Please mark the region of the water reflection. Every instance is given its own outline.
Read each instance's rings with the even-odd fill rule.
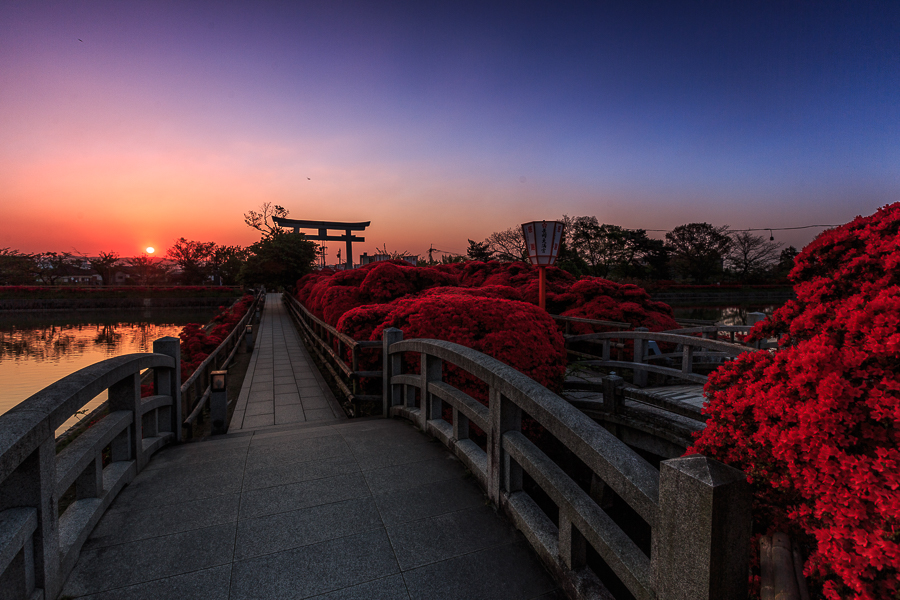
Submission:
[[[153,341],[161,337],[177,336],[184,324],[192,322],[205,323],[216,313],[215,309],[185,310],[155,310],[149,315],[142,311],[89,312],[67,313],[60,312],[0,314],[0,414],[57,380],[82,368],[111,357],[138,352],[151,352]]]
[[[133,352],[151,352],[153,340],[168,335],[176,335],[182,326],[174,324],[156,324],[141,322],[133,323],[121,322],[113,324],[75,325],[54,325],[43,327],[0,329],[0,361],[9,360],[25,360],[37,362],[57,362],[64,358],[69,359],[99,352],[107,357]]]
[[[780,305],[744,305],[742,306],[707,307],[674,307],[673,312],[676,319],[693,319],[714,321],[720,325],[747,325],[747,314],[753,312],[761,312],[770,316]]]

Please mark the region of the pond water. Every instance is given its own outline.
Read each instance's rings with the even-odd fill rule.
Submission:
[[[753,312],[761,312],[769,316],[781,305],[751,305],[716,307],[673,307],[674,319],[691,319],[708,320],[725,325],[746,325],[747,314]]]
[[[84,367],[115,356],[138,352],[151,352],[153,341],[163,336],[178,336],[182,326],[188,323],[207,323],[218,310],[208,309],[161,309],[146,311],[63,312],[12,313],[0,314],[0,415],[55,381]],[[85,406],[87,413],[106,399],[105,392]],[[77,416],[62,426],[57,435],[77,422]]]

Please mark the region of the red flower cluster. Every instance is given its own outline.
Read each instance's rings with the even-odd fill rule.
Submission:
[[[564,342],[553,321],[545,312],[528,303],[471,295],[451,287],[440,293],[431,293],[418,297],[402,298],[389,305],[367,305],[348,311],[336,325],[339,330],[357,339],[380,340],[385,328],[394,327],[403,330],[405,338],[423,338],[447,340],[478,350],[511,366],[547,387],[559,390],[565,369],[565,354]],[[447,380],[458,387],[475,380],[456,369],[446,371]],[[418,368],[417,357],[410,357],[409,370],[414,373]]]
[[[179,335],[181,342],[181,370],[182,382],[186,381],[215,348],[219,346],[231,332],[237,323],[243,318],[254,299],[253,294],[247,294],[230,307],[220,307],[220,311],[212,320],[209,326],[193,323],[185,325]]]
[[[355,270],[338,272],[323,270],[306,276],[297,282],[297,299],[314,314],[334,326],[349,309],[361,306],[390,303],[401,298],[442,294],[450,290],[456,295],[485,297],[538,304],[538,269],[525,263],[469,262],[429,267],[414,267],[402,261],[386,261],[367,265]],[[603,279],[587,277],[579,280],[565,271],[550,266],[547,270],[547,308],[549,313],[597,319],[623,321],[656,331],[678,327],[667,304],[652,301],[647,293],[639,286],[614,283]],[[590,328],[582,325],[578,332],[590,332]]]
[[[900,202],[822,234],[801,252],[790,275],[798,297],[751,331],[751,340],[785,334],[777,351],[747,352],[712,375],[707,386],[709,423],[690,451],[712,456],[745,470],[755,490],[755,519],[758,531],[779,529],[791,531],[809,544],[811,552],[805,568],[827,598],[883,599],[900,597],[900,349]]]

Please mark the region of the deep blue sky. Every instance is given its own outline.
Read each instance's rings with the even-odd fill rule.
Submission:
[[[900,3],[390,2],[252,3],[188,2],[11,2],[0,5],[0,218],[0,247],[93,251],[113,248],[129,255],[148,243],[164,249],[175,237],[247,244],[256,238],[242,223],[241,214],[265,201],[283,204],[297,218],[373,221],[361,251],[378,247],[422,253],[429,245],[459,252],[472,240],[532,219],[587,215],[629,228],[666,229],[697,220],[740,228],[842,223],[900,197]],[[819,231],[776,233],[776,239],[802,247]],[[35,227],[34,213],[54,213]]]

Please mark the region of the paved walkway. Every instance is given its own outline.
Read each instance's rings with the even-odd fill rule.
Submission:
[[[319,372],[301,341],[282,301],[281,294],[268,294],[259,331],[245,378],[229,428],[230,432],[255,429],[269,426],[312,421],[334,421],[347,419],[345,414]]]
[[[279,415],[279,393],[278,372],[283,350],[266,351],[268,341],[258,345],[241,428],[210,440],[164,448],[112,504],[82,549],[81,556],[65,586],[62,597],[100,599],[330,599],[548,599],[563,598],[521,534],[495,512],[465,468],[443,446],[401,419],[332,420],[264,426],[250,418],[265,415],[277,423]],[[268,302],[260,340],[288,338],[286,315],[277,318],[280,301]],[[272,372],[269,394],[257,403],[271,403],[272,411],[249,415],[257,374]],[[309,377],[295,378],[304,418],[316,411],[312,386],[298,384]],[[291,366],[299,365],[298,349],[286,346]]]

